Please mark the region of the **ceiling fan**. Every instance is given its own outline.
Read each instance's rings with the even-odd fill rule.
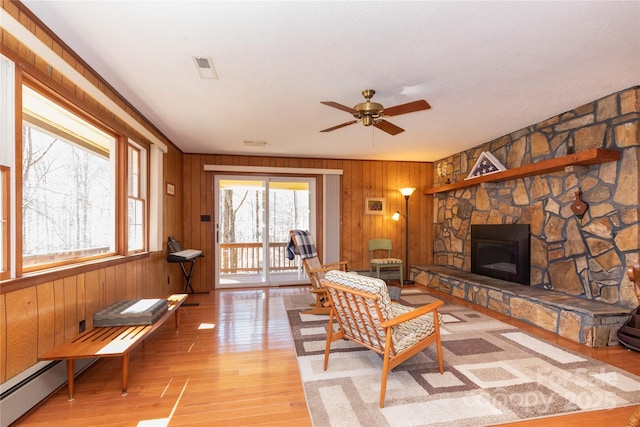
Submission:
[[[366,89],[361,92],[366,101],[358,104],[351,108],[332,101],[322,101],[321,103],[325,105],[345,111],[352,114],[356,120],[349,121],[320,131],[321,132],[328,132],[362,121],[364,126],[373,126],[391,135],[397,135],[405,130],[383,119],[382,116],[394,116],[428,109],[432,107],[424,100],[415,101],[387,108],[380,104],[375,102],[370,102],[375,93],[374,89]]]

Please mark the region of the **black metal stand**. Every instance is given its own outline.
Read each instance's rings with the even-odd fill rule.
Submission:
[[[184,290],[184,293],[189,295],[196,294],[209,294],[209,291],[195,291],[191,284],[191,280],[193,272],[194,267],[197,259],[197,257],[187,261],[179,261],[179,264],[183,273],[186,282]],[[186,302],[182,305],[191,306],[198,306],[200,303],[186,303]],[[184,264],[191,262],[187,271],[187,269]]]

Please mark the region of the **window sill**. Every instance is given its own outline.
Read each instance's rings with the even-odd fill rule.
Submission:
[[[62,279],[67,277],[84,273],[99,269],[143,259],[149,257],[150,252],[135,253],[137,254],[123,256],[119,255],[99,259],[76,264],[53,268],[25,274],[21,277],[0,281],[0,294],[11,292],[37,285],[41,283]]]

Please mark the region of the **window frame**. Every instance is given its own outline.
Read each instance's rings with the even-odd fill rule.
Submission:
[[[16,146],[15,142],[16,134],[15,124],[16,120],[16,110],[19,105],[15,95],[18,86],[17,81],[19,71],[14,62],[0,53],[0,139],[3,143],[0,147],[0,173],[2,177],[2,198],[0,205],[2,220],[6,221],[1,224],[3,228],[0,244],[2,245],[2,265],[0,269],[0,281],[9,280],[15,273],[15,256],[11,256],[15,249],[15,224],[12,215],[15,208],[15,195],[13,183],[15,179],[15,165],[16,159],[15,152]]]
[[[39,263],[34,265],[24,265],[24,249],[23,244],[24,234],[22,213],[24,197],[23,186],[22,166],[19,171],[21,177],[16,180],[20,188],[20,197],[17,201],[17,209],[21,216],[20,221],[15,225],[19,226],[21,247],[20,251],[16,251],[16,268],[20,268],[23,273],[28,273],[51,269],[57,267],[71,265],[113,256],[118,253],[117,238],[117,233],[112,237],[113,248],[107,252]],[[63,109],[76,116],[90,125],[107,134],[113,138],[113,148],[115,152],[109,154],[109,163],[116,160],[118,151],[118,135],[111,129],[90,116],[85,112],[39,82],[25,76],[19,87],[20,91],[17,97],[22,103],[24,86]],[[20,136],[16,142],[17,146],[16,154],[20,159],[19,163],[23,165],[23,148],[22,143],[24,139],[23,130],[25,121],[38,128],[40,124],[28,119],[24,113],[24,106],[21,105],[19,111],[20,117],[17,123],[21,124],[18,131]],[[118,228],[117,202],[117,169],[117,163],[111,175],[113,194],[112,207],[115,224],[113,224],[114,232]],[[67,141],[81,147],[84,145],[72,139]],[[49,125],[49,133],[54,126],[54,125]],[[66,132],[60,131],[66,138]]]
[[[21,279],[37,274],[45,274],[59,271],[59,267],[68,268],[78,268],[90,262],[101,262],[120,256],[139,256],[148,253],[149,219],[149,149],[150,145],[147,141],[133,143],[143,150],[145,154],[144,182],[141,182],[141,190],[145,194],[143,225],[143,248],[135,251],[128,251],[128,239],[126,208],[128,201],[127,181],[128,177],[128,165],[126,161],[129,140],[127,135],[117,131],[65,97],[56,90],[50,87],[29,74],[20,66],[16,66],[15,91],[15,122],[20,125],[15,130],[16,164],[22,164],[23,135],[22,128],[23,119],[22,88],[25,85],[83,120],[114,137],[114,153],[110,156],[115,165],[112,177],[114,184],[114,249],[107,253],[70,259],[57,262],[23,267],[23,228],[22,208],[23,198],[22,172],[21,168],[15,168],[15,183],[8,183],[9,189],[15,189],[16,199],[16,207],[7,207],[11,220],[15,220],[15,231],[8,228],[5,247],[10,249],[11,241],[15,240],[15,251],[9,250],[3,253],[15,255],[15,259],[8,263],[9,269],[1,272],[0,281]]]
[[[127,207],[126,226],[127,230],[126,237],[126,250],[128,254],[133,254],[148,251],[149,219],[148,205],[149,183],[149,150],[140,144],[130,139],[129,138],[127,146],[127,190],[126,194],[127,202]],[[131,201],[141,202],[142,206],[142,247],[130,249],[130,244],[131,236],[129,232],[131,224],[129,224],[128,206]],[[137,196],[130,193],[131,170],[130,165],[131,161],[130,154],[133,151],[137,152],[137,166],[138,175],[137,186]]]
[[[0,280],[5,280],[10,278],[11,270],[10,232],[11,228],[10,216],[11,184],[10,175],[11,169],[5,165],[0,165],[0,183],[2,196],[0,199],[0,233],[2,249],[2,254],[0,258]]]

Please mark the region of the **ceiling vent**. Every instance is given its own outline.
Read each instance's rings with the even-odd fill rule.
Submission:
[[[192,57],[199,74],[202,79],[211,79],[218,80],[218,76],[214,67],[212,59],[209,57]]]
[[[261,141],[245,140],[244,143],[245,146],[250,147],[265,147],[267,143],[266,141]]]

